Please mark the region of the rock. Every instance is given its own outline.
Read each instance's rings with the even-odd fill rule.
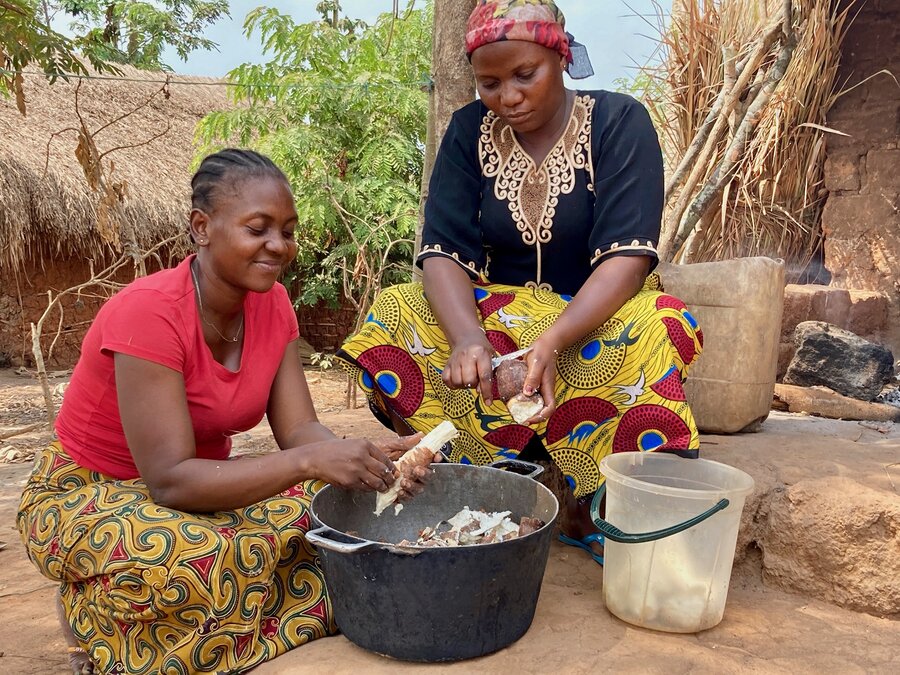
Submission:
[[[22,463],[33,459],[34,455],[34,451],[22,450],[10,445],[0,448],[0,464]]]
[[[876,397],[876,402],[881,403],[900,408],[900,387],[887,387]]]
[[[845,477],[833,476],[799,481],[776,493],[768,504],[767,532],[761,546],[763,553],[763,574],[766,581],[790,590],[822,599],[841,606],[894,619],[900,617],[900,575],[885,571],[896,566],[900,552],[900,499],[883,491],[873,489]]]
[[[784,383],[803,387],[820,386],[827,387],[845,396],[871,402],[894,375],[894,358],[890,350],[833,325],[820,322],[803,322],[797,326],[795,333],[796,353],[790,363],[783,379]]]
[[[774,408],[793,413],[802,413],[834,419],[857,420],[866,420],[878,422],[900,422],[900,408],[882,403],[871,403],[843,396],[824,387],[800,387],[776,383]]]

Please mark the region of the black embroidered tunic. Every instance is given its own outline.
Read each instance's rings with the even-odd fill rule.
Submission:
[[[630,96],[603,91],[577,92],[569,122],[561,138],[538,167],[519,144],[513,130],[478,100],[455,112],[444,138],[432,176],[426,208],[422,247],[417,264],[430,257],[445,256],[457,262],[474,280],[544,289],[574,296],[597,265],[617,255],[646,255],[656,259],[663,203],[663,163],[658,139],[646,109]]]

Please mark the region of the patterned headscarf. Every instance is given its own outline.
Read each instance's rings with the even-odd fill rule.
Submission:
[[[466,36],[466,52],[469,59],[475,50],[484,45],[504,40],[518,40],[534,42],[559,53],[569,64],[569,73],[573,78],[580,79],[592,75],[593,71],[583,45],[578,44],[565,30],[565,18],[553,0],[479,0],[469,18]]]

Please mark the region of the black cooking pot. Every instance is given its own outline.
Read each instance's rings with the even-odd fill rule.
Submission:
[[[435,471],[423,493],[408,502],[396,517],[391,506],[379,516],[374,516],[375,495],[327,486],[315,495],[310,509],[319,528],[308,533],[306,538],[319,548],[337,625],[350,641],[368,650],[402,660],[426,662],[451,661],[481,656],[508,646],[525,634],[532,622],[549,553],[550,539],[558,512],[558,501],[548,489],[532,479],[542,468],[528,464],[529,477],[512,472],[526,463],[506,460],[497,465],[513,465],[512,469],[443,463],[431,465]],[[522,516],[537,518],[546,524],[535,532],[506,542],[445,548],[396,547],[404,538],[414,542],[422,529],[448,519],[467,506],[476,511],[512,511],[511,517],[517,524]]]

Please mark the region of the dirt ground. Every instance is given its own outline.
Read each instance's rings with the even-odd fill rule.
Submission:
[[[602,571],[586,554],[554,542],[534,623],[522,640],[493,655],[456,664],[427,666],[394,662],[361,650],[340,636],[311,643],[255,670],[262,675],[329,672],[340,673],[450,672],[469,673],[615,672],[620,673],[900,673],[900,622],[850,610],[804,595],[778,590],[771,561],[764,562],[760,553],[749,546],[734,569],[725,617],[720,626],[696,635],[667,635],[629,626],[606,612],[601,595]],[[762,433],[730,437],[704,436],[703,456],[743,468],[761,484],[777,480],[779,485],[799,484],[811,476],[859,480],[893,499],[900,487],[900,477],[887,468],[900,461],[900,431],[777,413],[764,425]],[[65,645],[57,630],[53,609],[55,585],[38,574],[26,558],[14,522],[19,493],[30,469],[29,454],[49,438],[46,432],[33,432],[0,441],[0,455],[18,453],[24,461],[0,466],[0,570],[0,672],[28,675],[66,672]],[[338,373],[313,371],[308,375],[321,420],[340,434],[386,435],[365,409],[346,410],[344,380]],[[44,412],[41,389],[29,375],[0,369],[0,440],[10,431],[39,422]],[[234,440],[240,453],[274,448],[264,424]],[[65,372],[52,383],[59,398],[66,380]],[[881,562],[896,567],[900,550]]]

